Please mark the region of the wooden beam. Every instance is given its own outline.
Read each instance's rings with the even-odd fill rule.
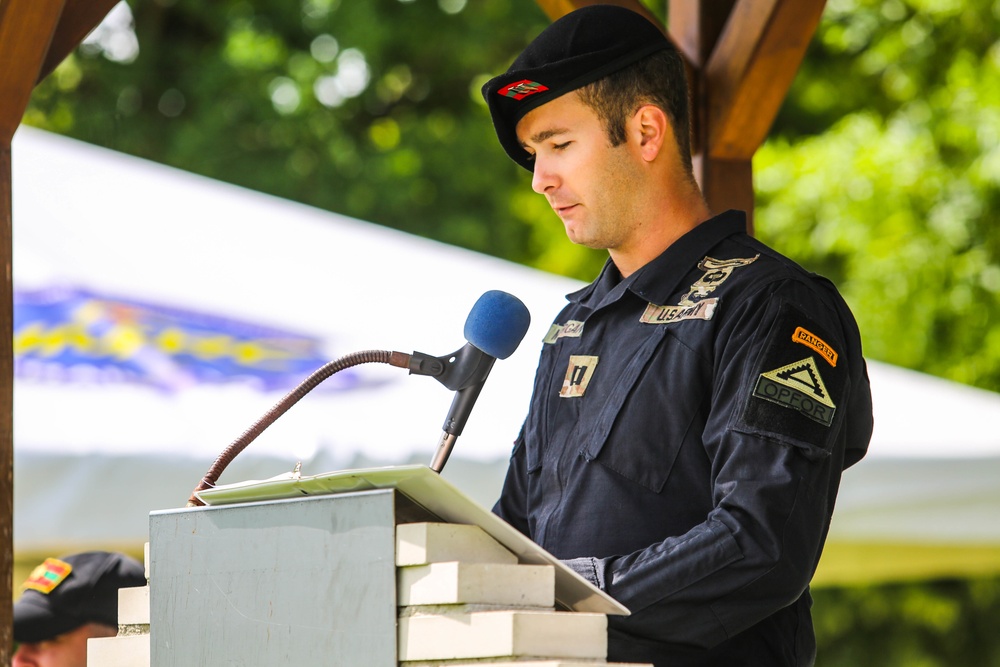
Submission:
[[[62,11],[64,0],[3,0],[0,4],[0,63],[5,63],[0,69],[0,145],[9,149],[11,139],[22,118]]]
[[[668,8],[668,34],[684,56],[688,66],[687,70],[691,103],[690,123],[691,127],[691,150],[693,155],[700,154],[707,139],[707,102],[705,92],[706,88],[703,76],[705,66],[718,39],[722,32],[736,0],[692,0],[683,2],[670,2]],[[696,164],[696,177],[699,183],[705,185],[701,171]]]
[[[715,45],[725,26],[736,0],[711,0],[707,2],[701,0],[668,2],[668,21],[669,35],[690,63],[699,71],[704,68]]]
[[[65,0],[65,5],[62,11],[60,20],[53,35],[47,54],[37,77],[37,81],[41,81],[53,71],[105,17],[120,0]]]
[[[11,177],[12,171],[10,146],[9,142],[0,142],[0,257],[4,262],[0,291],[0,600],[5,601],[0,607],[0,665],[10,665],[12,660],[12,608],[8,602],[13,596],[12,578],[13,564],[13,363],[12,340],[13,335],[12,276],[11,265],[12,249],[12,198]]]
[[[12,214],[12,183],[11,140],[21,121],[63,8],[63,0],[1,0],[0,5],[0,63],[4,64],[0,69],[0,268],[2,272],[0,279],[0,600],[11,600],[13,596],[12,576],[13,566],[13,395]],[[0,664],[11,664],[13,644],[11,604],[0,604]]]
[[[713,120],[709,113],[709,83],[706,77],[706,66],[716,48],[717,43],[730,21],[732,11],[738,0],[689,0],[684,2],[671,2],[668,9],[668,22],[669,34],[690,64],[689,72],[692,106],[691,110],[692,158],[694,173],[710,209],[717,213],[731,208],[747,212],[747,231],[753,233],[752,215],[754,203],[751,160],[727,160],[714,157],[706,150]]]
[[[631,9],[644,16],[662,29],[662,25],[659,19],[639,0],[536,0],[537,3],[552,21],[554,21],[576,9],[593,4],[611,4]]]
[[[753,234],[754,193],[751,160],[728,160],[707,156],[703,153],[693,156],[693,166],[704,196],[712,212],[718,213],[731,209],[741,210],[747,213],[747,233]]]
[[[705,67],[704,77],[707,96],[707,151],[712,157],[730,160],[749,160],[764,141],[799,67],[821,17],[826,0],[738,0]]]

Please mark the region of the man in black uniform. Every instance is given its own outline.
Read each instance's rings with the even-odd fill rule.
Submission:
[[[533,172],[532,187],[547,198],[573,242],[609,250],[610,258],[594,283],[571,295],[544,342],[529,412],[516,443],[496,513],[632,610],[631,616],[609,618],[609,659],[667,666],[811,666],[816,658],[808,586],[820,557],[843,470],[864,457],[872,429],[871,398],[857,325],[834,286],[748,236],[743,212],[711,214],[692,176],[684,63],[671,43],[648,20],[624,8],[592,5],[566,15],[541,33],[505,72],[483,88],[501,145],[516,162]]]

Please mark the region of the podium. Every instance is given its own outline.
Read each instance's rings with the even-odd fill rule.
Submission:
[[[470,500],[446,480],[425,466],[404,466],[275,479],[217,487],[198,494],[207,506],[154,512],[150,515],[149,572],[149,664],[155,667],[294,664],[304,666],[382,667],[484,664],[557,667],[605,665],[607,614],[627,614],[628,610],[497,517]]]

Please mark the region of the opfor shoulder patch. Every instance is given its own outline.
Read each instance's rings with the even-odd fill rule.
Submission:
[[[47,558],[43,563],[34,569],[22,587],[40,592],[44,594],[50,594],[72,572],[72,565],[54,558]]]
[[[750,335],[763,346],[756,358],[748,360],[742,395],[739,399],[743,406],[736,423],[736,429],[768,437],[800,448],[809,459],[818,459],[827,456],[834,442],[836,424],[841,418],[842,406],[850,386],[849,365],[839,358],[834,367],[832,356],[822,350],[846,353],[840,340],[821,320],[810,314],[811,304],[805,309],[785,302],[779,308],[773,319],[761,324],[762,330]],[[745,349],[759,348],[757,344]]]
[[[540,83],[525,79],[507,85],[497,91],[499,95],[517,100],[521,100],[525,97],[548,90],[548,88]]]
[[[730,277],[735,269],[753,263],[760,255],[749,258],[737,258],[726,260],[719,260],[706,256],[698,263],[698,268],[705,271],[704,275],[690,287],[689,291],[681,298],[677,305],[662,306],[650,303],[640,318],[640,322],[648,324],[668,324],[688,320],[710,320],[714,315],[719,300],[715,298],[706,298]]]
[[[561,397],[582,397],[585,393],[588,385],[592,378],[598,362],[598,356],[572,355],[569,359],[567,371],[559,395]]]
[[[819,337],[799,325],[792,334],[792,341],[802,344],[819,353],[824,360],[828,362],[831,366],[836,367],[838,353],[829,345]]]
[[[796,362],[761,374],[757,381],[753,395],[799,411],[808,417],[826,426],[831,426],[836,407],[828,392],[816,363],[811,356]]]

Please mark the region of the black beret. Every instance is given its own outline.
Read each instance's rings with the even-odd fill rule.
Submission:
[[[24,585],[25,590],[13,607],[13,639],[20,643],[34,643],[51,639],[92,621],[116,628],[118,615],[118,588],[145,586],[145,570],[141,563],[120,553],[93,551],[57,558],[48,558],[33,571]]]
[[[589,5],[564,15],[541,32],[517,58],[506,72],[488,81],[482,88],[501,145],[512,159],[530,172],[534,165],[516,137],[516,124],[530,111],[556,98],[600,79],[660,50],[673,46],[657,26],[635,11],[614,5]]]

